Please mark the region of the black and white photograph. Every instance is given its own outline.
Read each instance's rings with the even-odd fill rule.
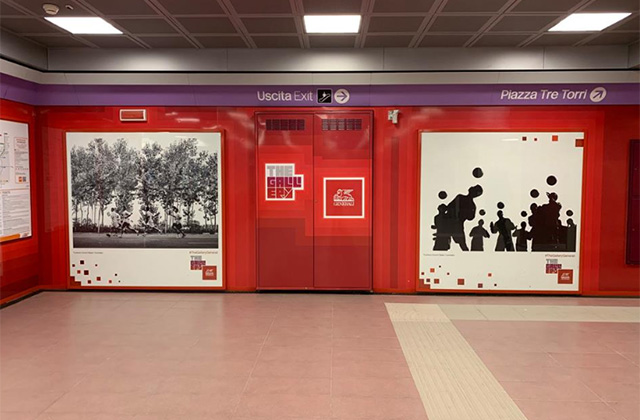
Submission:
[[[180,248],[217,249],[219,245],[220,210],[219,171],[220,160],[219,151],[196,134],[160,133],[77,133],[67,141],[70,175],[71,202],[69,211],[72,222],[73,248]]]

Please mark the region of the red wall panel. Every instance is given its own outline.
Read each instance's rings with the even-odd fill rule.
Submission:
[[[39,286],[39,274],[38,270],[40,258],[38,223],[38,185],[36,172],[37,168],[36,159],[38,155],[37,143],[35,133],[35,110],[32,106],[9,101],[0,100],[0,119],[29,123],[29,132],[31,195],[32,225],[32,237],[11,241],[0,245],[0,302],[8,301],[34,289]]]
[[[373,291],[414,292],[417,273],[418,203],[418,183],[419,173],[418,134],[420,130],[487,131],[516,131],[521,130],[582,131],[586,132],[585,149],[582,262],[582,292],[586,294],[613,293],[638,294],[640,270],[637,266],[626,266],[624,259],[629,139],[638,137],[640,120],[636,106],[590,107],[400,107],[400,122],[396,126],[387,120],[387,108],[374,108],[373,173]],[[37,109],[38,173],[42,196],[40,208],[41,232],[41,269],[43,284],[65,288],[67,280],[68,248],[66,207],[64,130],[103,131],[220,130],[224,132],[225,248],[226,280],[228,290],[256,290],[256,149],[254,113],[268,109],[196,107],[150,107],[148,123],[122,123],[118,121],[117,107],[41,107]],[[278,112],[302,111],[300,109],[278,108]]]

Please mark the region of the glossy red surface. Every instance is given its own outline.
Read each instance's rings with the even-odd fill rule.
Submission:
[[[373,290],[379,292],[415,292],[417,275],[418,204],[418,132],[424,130],[482,131],[519,130],[585,131],[585,149],[581,292],[585,294],[639,294],[640,268],[625,264],[625,243],[627,211],[629,140],[639,136],[640,122],[637,106],[524,107],[400,107],[399,123],[395,125],[387,120],[387,108],[374,108],[373,163]],[[118,107],[38,107],[36,111],[36,154],[39,213],[39,231],[41,285],[65,288],[68,281],[68,228],[66,204],[64,132],[68,130],[101,131],[214,130],[222,130],[225,135],[225,255],[227,290],[256,290],[257,284],[256,210],[257,154],[254,114],[267,108],[149,107],[149,121],[145,123],[121,123],[118,119]],[[300,112],[323,112],[330,109],[283,109],[270,110],[283,113]],[[2,101],[3,113],[12,108],[25,110],[23,105]],[[31,267],[25,267],[21,277],[28,278]]]

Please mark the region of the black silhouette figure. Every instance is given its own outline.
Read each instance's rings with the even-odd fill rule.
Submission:
[[[483,190],[480,185],[476,185],[469,188],[467,195],[458,194],[447,206],[445,217],[448,223],[453,241],[458,244],[463,251],[468,251],[464,229],[464,222],[475,218],[476,206],[473,200],[483,194]]]
[[[567,235],[566,250],[569,252],[575,252],[576,250],[577,231],[577,227],[574,222],[570,217],[567,221]]]
[[[494,222],[491,222],[490,227],[491,233],[499,233],[498,238],[496,244],[495,251],[514,251],[514,248],[511,235],[511,231],[515,229],[515,225],[511,221],[510,219],[503,217],[503,213],[501,210],[497,212],[498,217],[498,221]]]
[[[472,229],[469,236],[472,238],[471,243],[471,251],[484,251],[484,247],[483,244],[484,238],[490,238],[489,232],[483,227],[484,223],[482,219],[478,221],[478,225],[473,228]]]
[[[448,221],[446,217],[447,206],[445,204],[441,204],[438,208],[438,214],[434,218],[434,223],[431,227],[437,231],[434,234],[434,244],[433,251],[446,251],[450,249],[451,239],[451,235],[450,230],[448,227]]]
[[[520,229],[516,229],[513,233],[512,236],[516,238],[516,243],[515,248],[517,252],[528,252],[528,243],[527,241],[531,239],[531,233],[526,230],[527,226],[526,222],[521,222]]]
[[[561,204],[557,201],[558,197],[556,193],[552,192],[547,194],[549,202],[534,209],[532,205],[532,214],[529,218],[529,223],[531,227],[532,243],[532,251],[544,252],[562,250],[566,249],[566,240],[561,242],[561,229],[560,214]]]

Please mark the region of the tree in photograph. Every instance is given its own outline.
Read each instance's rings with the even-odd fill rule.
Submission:
[[[89,184],[93,192],[90,196],[92,198],[93,216],[93,221],[97,228],[99,233],[104,223],[104,212],[108,205],[112,202],[114,190],[117,182],[116,171],[117,169],[112,148],[101,138],[95,138],[87,145],[88,160],[91,164],[89,172]],[[94,207],[97,206],[97,211]]]
[[[203,151],[198,154],[195,148],[195,139],[193,139],[194,148],[188,151],[189,155],[185,169],[184,185],[181,189],[181,199],[184,205],[183,212],[188,227],[192,226],[194,215],[195,217],[195,204],[201,204],[201,200],[204,193],[205,185],[207,181],[205,172],[208,153]]]
[[[218,230],[217,225],[218,203],[218,154],[207,155],[206,163],[204,167],[204,189],[202,203],[202,207],[204,215],[205,229],[208,221],[212,222],[212,229],[214,233]]]
[[[161,192],[162,188],[159,175],[161,173],[163,165],[162,152],[162,147],[156,143],[146,143],[142,148],[141,152],[138,157],[139,182],[138,183],[137,197],[141,203],[140,212],[143,224],[148,222],[143,218],[153,216],[153,225],[156,226],[160,223],[159,216],[156,214],[158,209],[156,204],[161,198]]]
[[[90,189],[89,184],[89,178],[90,162],[85,148],[74,146],[70,152],[71,174],[72,203],[74,218],[74,226],[78,226],[82,224],[84,220],[84,213],[83,208],[85,201]]]
[[[120,214],[126,211],[131,212],[136,195],[136,191],[138,183],[138,161],[136,151],[132,148],[128,147],[126,139],[117,139],[113,147],[113,152],[116,169],[114,174],[115,182],[114,195],[116,212]]]
[[[183,195],[184,190],[190,188],[189,181],[186,177],[187,167],[189,159],[197,154],[197,139],[182,139],[177,142],[170,144],[168,148],[164,151],[162,158],[162,169],[159,175],[159,182],[162,187],[160,194],[160,202],[165,214],[165,233],[171,225],[173,221],[167,215],[173,213],[172,207],[176,207],[181,212]]]

